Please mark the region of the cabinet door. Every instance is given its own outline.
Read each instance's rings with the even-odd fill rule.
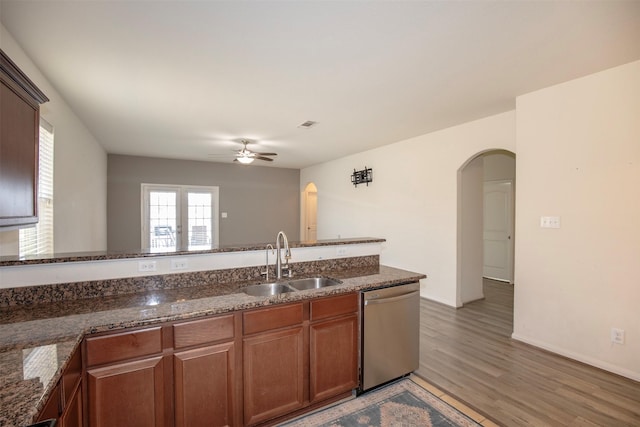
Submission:
[[[57,419],[60,413],[61,390],[59,385],[56,385],[46,403],[44,407],[41,411],[36,421],[41,421],[51,419]]]
[[[302,407],[304,403],[304,337],[303,326],[273,332],[265,332],[244,339],[243,347],[244,365],[244,422],[249,425],[264,421],[295,410]]]
[[[65,409],[59,420],[58,427],[82,427],[83,423],[82,418],[82,386],[79,384],[75,391],[71,394],[66,403]]]
[[[39,129],[38,125],[39,117],[37,105],[28,103],[24,95],[20,95],[6,83],[4,77],[0,82],[0,201],[0,226],[4,226],[28,224],[37,222],[38,135]]]
[[[234,368],[235,360],[233,342],[179,352],[174,355],[175,397],[175,427],[210,427],[238,425],[238,420],[234,420],[235,408],[234,396],[235,382]]]
[[[87,371],[88,409],[89,427],[159,427],[164,426],[163,358],[159,356],[136,361],[124,362],[101,368],[95,368]]]
[[[320,401],[351,390],[357,387],[358,381],[358,318],[356,314],[346,317],[317,323],[310,325],[310,402]]]

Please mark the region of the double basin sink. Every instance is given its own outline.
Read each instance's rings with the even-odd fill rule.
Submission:
[[[269,296],[278,295],[284,293],[323,288],[329,286],[334,286],[343,282],[334,279],[323,277],[313,277],[311,278],[306,278],[290,280],[282,282],[267,283],[247,286],[243,290],[244,293],[253,296]]]

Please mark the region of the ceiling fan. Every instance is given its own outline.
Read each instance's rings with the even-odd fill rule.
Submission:
[[[246,139],[242,139],[238,141],[244,146],[239,150],[234,150],[235,156],[234,162],[238,162],[242,164],[251,164],[255,160],[260,160],[265,161],[272,162],[273,160],[272,156],[277,156],[277,153],[269,152],[258,152],[252,151],[247,148],[247,145],[256,141]]]
[[[236,153],[236,159],[234,159],[234,162],[239,162],[243,164],[248,164],[252,163],[256,159],[270,162],[274,160],[268,156],[277,156],[277,153],[273,153],[253,152],[247,149],[247,144],[254,141],[242,139],[244,140],[239,141],[243,144],[243,148]]]

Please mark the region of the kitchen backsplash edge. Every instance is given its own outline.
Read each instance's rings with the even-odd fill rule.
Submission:
[[[93,298],[135,293],[161,289],[170,289],[200,286],[204,284],[237,283],[242,286],[252,282],[264,282],[265,278],[261,274],[265,266],[253,266],[247,267],[146,276],[131,277],[34,286],[16,287],[0,289],[0,307],[27,306],[44,303]],[[295,276],[300,277],[315,275],[327,275],[352,270],[375,269],[379,267],[379,255],[369,255],[357,257],[329,259],[295,263],[291,263],[292,270]],[[274,266],[270,266],[270,277],[275,277]]]

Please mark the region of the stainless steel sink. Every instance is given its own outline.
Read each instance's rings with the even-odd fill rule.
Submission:
[[[304,278],[292,280],[285,282],[278,282],[252,285],[248,286],[243,289],[243,292],[252,296],[272,296],[291,292],[322,288],[341,284],[342,282],[338,280],[324,277],[313,277],[311,278]]]
[[[294,291],[296,290],[292,288],[285,283],[266,283],[264,284],[250,285],[243,289],[243,292],[249,295],[254,296],[272,296]]]
[[[289,285],[297,290],[305,290],[322,288],[324,287],[337,285],[343,282],[334,279],[323,277],[315,277],[311,278],[307,278],[292,280],[288,282]]]

